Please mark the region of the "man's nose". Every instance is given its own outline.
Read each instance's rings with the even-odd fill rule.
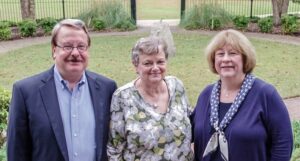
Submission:
[[[71,50],[71,54],[72,56],[76,56],[76,57],[80,55],[79,51],[78,51],[77,47],[74,47],[72,51]]]

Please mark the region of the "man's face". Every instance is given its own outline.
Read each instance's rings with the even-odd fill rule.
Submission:
[[[56,42],[57,46],[52,46],[53,57],[58,70],[64,79],[68,80],[81,77],[88,64],[88,60],[89,56],[88,51],[88,38],[86,34],[83,30],[80,30],[69,27],[63,26],[59,31],[56,38]]]

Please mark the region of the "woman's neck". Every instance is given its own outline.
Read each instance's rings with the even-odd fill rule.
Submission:
[[[143,90],[147,95],[152,96],[157,94],[164,93],[166,90],[165,86],[165,82],[163,81],[162,81],[158,83],[146,83],[142,81],[141,80],[140,78],[136,83],[137,83],[137,87]]]
[[[241,75],[240,77],[237,77],[233,79],[222,79],[221,77],[221,89],[220,94],[221,92],[220,100],[221,102],[228,103],[232,103],[237,95],[240,89],[242,84],[245,77],[245,75]]]
[[[240,89],[241,86],[243,82],[246,75],[247,74],[244,74],[237,77],[233,78],[221,78],[221,86],[222,90],[230,91],[234,91]]]

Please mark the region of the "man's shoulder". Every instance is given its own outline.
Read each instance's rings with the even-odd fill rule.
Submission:
[[[30,76],[15,82],[14,84],[16,85],[23,86],[21,85],[31,86],[36,85],[42,82],[42,80],[50,79],[51,75],[53,76],[53,74],[51,74],[51,71],[52,69],[49,70],[47,70],[37,74]]]
[[[103,75],[90,71],[88,71],[87,69],[86,74],[87,77],[93,79],[91,80],[99,81],[103,83],[114,83],[115,85],[115,81],[110,78],[107,77]]]

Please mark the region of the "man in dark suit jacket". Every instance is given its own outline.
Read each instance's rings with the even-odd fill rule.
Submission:
[[[52,32],[52,56],[56,64],[49,70],[17,82],[13,85],[13,90],[9,113],[9,119],[7,137],[7,153],[8,161],[103,161],[107,160],[106,147],[109,128],[109,108],[112,95],[116,88],[116,83],[108,78],[86,70],[89,55],[88,50],[90,46],[90,37],[83,21],[72,19],[67,19],[60,22],[55,26]]]

